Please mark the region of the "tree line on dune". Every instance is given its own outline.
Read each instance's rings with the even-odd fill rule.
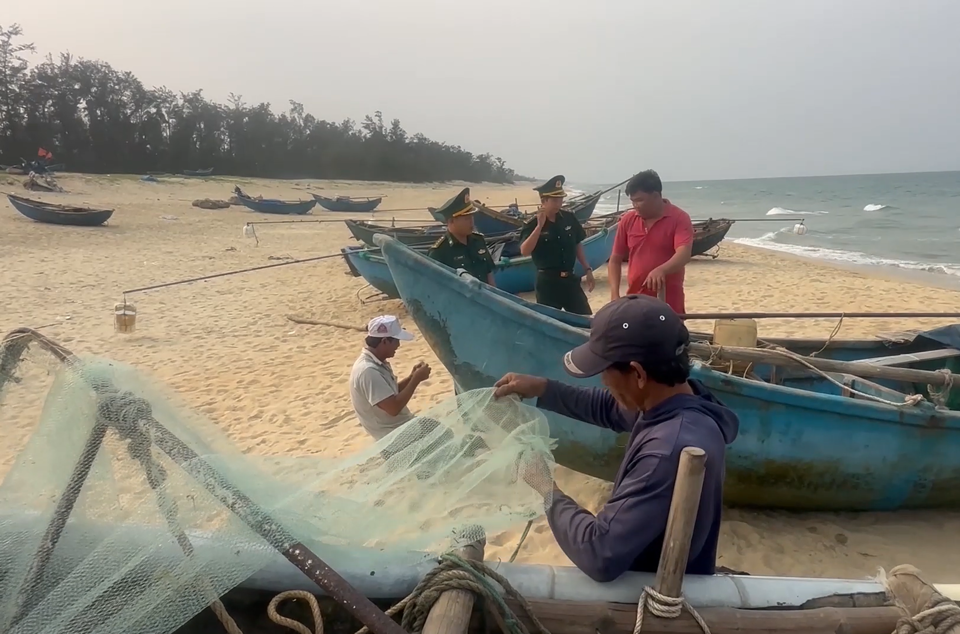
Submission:
[[[307,178],[381,180],[415,182],[457,180],[508,183],[524,178],[489,153],[476,155],[458,146],[434,141],[419,133],[410,135],[395,118],[387,125],[380,110],[358,123],[350,118],[335,124],[306,113],[302,104],[291,100],[289,112],[274,114],[268,102],[250,106],[238,95],[230,94],[227,106],[205,99],[201,90],[178,94],[164,87],[147,89],[132,73],[115,70],[105,62],[74,57],[68,52],[31,66],[27,57],[35,51],[33,44],[23,42],[22,28],[15,24],[7,28],[0,26],[0,163],[12,164],[34,159],[40,147],[53,151],[53,163],[64,163],[71,172],[104,173],[178,172],[213,167],[216,173],[269,178]]]

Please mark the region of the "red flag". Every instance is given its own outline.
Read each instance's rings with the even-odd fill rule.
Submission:
[[[38,151],[38,157],[49,159],[52,159],[53,157],[52,153],[41,147]]]

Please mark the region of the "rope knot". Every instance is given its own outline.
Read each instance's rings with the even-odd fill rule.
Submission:
[[[682,612],[685,601],[681,598],[669,597],[658,592],[652,588],[647,587],[643,590],[646,595],[646,606],[652,614],[661,618],[666,618],[671,619],[679,617]]]
[[[647,610],[656,617],[667,619],[679,618],[684,610],[688,612],[700,628],[703,634],[710,634],[710,630],[707,624],[693,607],[682,597],[670,597],[660,593],[648,585],[643,589],[638,602],[637,617],[634,628],[633,634],[640,634],[643,626],[644,613]]]
[[[954,375],[948,368],[941,368],[934,371],[945,375],[945,382],[943,386],[937,389],[932,386],[928,386],[928,391],[933,402],[939,407],[946,407],[946,402],[950,394],[954,384]]]

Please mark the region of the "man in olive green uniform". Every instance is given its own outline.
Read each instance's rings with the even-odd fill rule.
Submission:
[[[475,210],[469,194],[469,188],[465,188],[436,211],[447,221],[447,232],[429,250],[428,256],[453,269],[464,269],[472,276],[495,287],[493,272],[496,268],[482,235],[474,231],[473,216]]]
[[[530,255],[537,270],[536,285],[536,299],[538,303],[582,315],[591,315],[592,311],[580,282],[580,277],[574,273],[575,264],[579,261],[585,273],[588,292],[594,289],[593,275],[584,255],[581,243],[585,238],[585,231],[573,213],[561,209],[563,199],[566,195],[563,189],[565,177],[559,174],[534,190],[540,192],[541,206],[535,218],[527,222],[521,230],[521,255]]]

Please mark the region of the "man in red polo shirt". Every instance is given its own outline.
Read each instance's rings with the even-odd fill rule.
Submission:
[[[626,192],[634,207],[620,218],[608,270],[612,302],[620,297],[621,265],[628,258],[628,294],[643,294],[657,297],[660,290],[665,290],[665,302],[678,314],[685,314],[683,282],[685,265],[690,260],[693,238],[692,222],[688,214],[662,197],[662,183],[658,174],[651,169],[636,174],[626,185]]]

